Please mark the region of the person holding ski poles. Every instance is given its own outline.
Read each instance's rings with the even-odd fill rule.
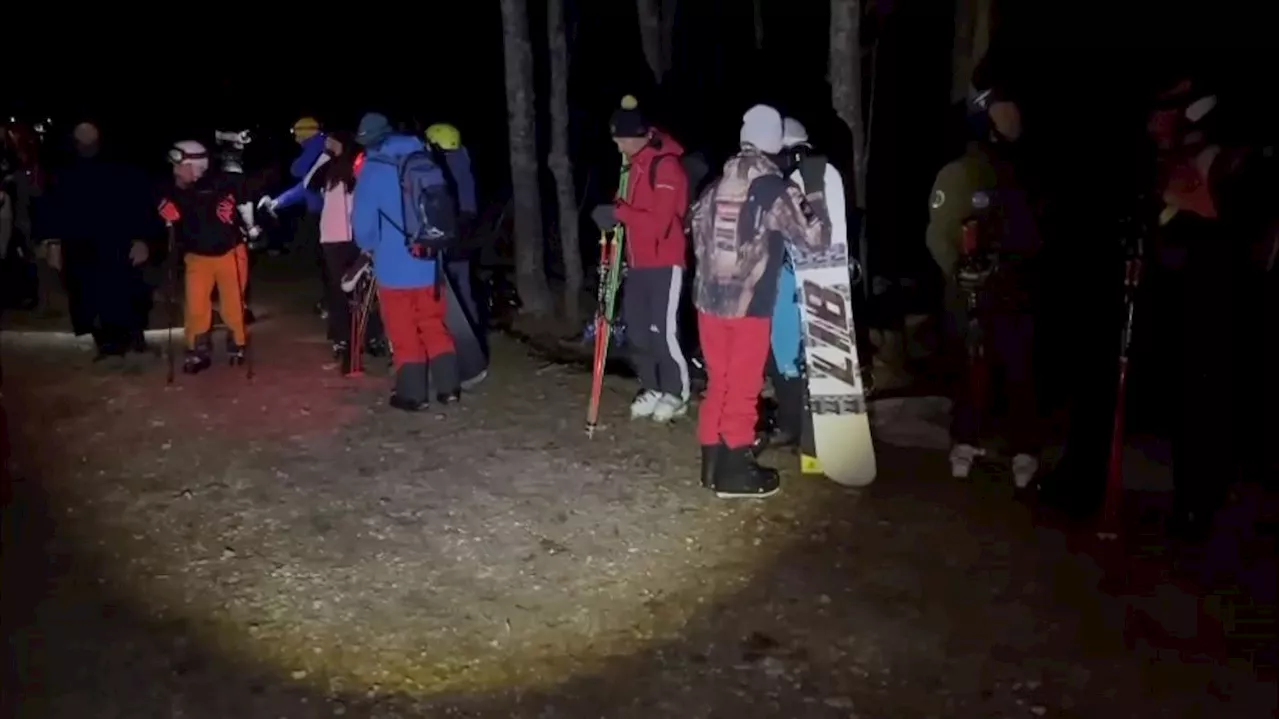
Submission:
[[[970,121],[978,135],[962,156],[940,169],[931,193],[926,243],[946,282],[945,301],[949,344],[957,356],[962,346],[968,346],[968,380],[955,382],[953,401],[951,467],[954,478],[967,478],[976,459],[984,454],[983,439],[989,439],[990,389],[999,389],[1006,400],[1002,426],[1013,455],[1011,466],[1016,486],[1025,488],[1038,473],[1038,405],[1032,365],[1033,317],[1030,311],[1031,261],[1041,244],[1036,218],[1011,158],[1022,129],[1018,106],[999,88],[989,88],[970,98]],[[1002,381],[997,388],[986,382],[987,366],[999,367]],[[965,232],[973,236],[975,247],[965,247]]]
[[[426,129],[425,136],[429,144],[438,154],[457,202],[459,247],[452,256],[446,258],[445,269],[453,283],[460,301],[464,304],[469,318],[476,327],[483,341],[485,333],[478,330],[485,326],[479,313],[480,307],[475,296],[472,279],[473,265],[477,249],[471,241],[475,228],[478,210],[476,183],[471,158],[466,147],[462,144],[460,132],[455,126],[445,123],[435,123]]]
[[[629,165],[626,196],[617,197],[612,204],[599,205],[591,216],[602,232],[622,223],[626,231],[627,274],[622,313],[631,347],[631,359],[640,381],[641,391],[629,408],[632,419],[649,418],[662,423],[687,414],[690,395],[689,369],[679,342],[678,319],[688,245],[684,224],[689,194],[687,177],[681,161],[683,148],[672,138],[649,124],[635,104],[626,101],[611,117],[611,136]]]
[[[381,315],[393,352],[395,383],[390,406],[405,411],[420,411],[428,406],[429,386],[434,386],[437,401],[445,405],[460,400],[459,365],[454,341],[446,324],[446,301],[437,284],[441,281],[436,260],[415,244],[420,233],[434,229],[447,218],[431,215],[453,209],[444,176],[419,138],[394,132],[386,116],[368,112],[359,123],[356,140],[367,152],[353,196],[352,225],[355,243],[372,257]]]
[[[771,318],[777,297],[777,286],[787,244],[820,250],[830,244],[830,233],[796,186],[787,180],[773,158],[783,149],[783,119],[775,108],[758,104],[743,115],[739,152],[725,163],[721,178],[706,190],[692,209],[693,242],[696,260],[694,296],[708,377],[706,396],[699,409],[698,437],[702,450],[702,483],[724,498],[771,496],[779,490],[778,472],[758,465],[753,450],[759,396],[770,349]]]
[[[185,313],[184,328],[186,348],[182,371],[189,374],[199,373],[211,365],[212,294],[216,286],[219,298],[219,312],[230,331],[226,348],[232,366],[245,364],[248,341],[244,312],[243,295],[248,275],[248,256],[245,239],[256,237],[260,230],[253,222],[253,203],[246,195],[240,177],[209,169],[209,153],[202,144],[192,139],[176,143],[169,151],[168,158],[173,167],[173,179],[162,191],[158,209],[161,219],[174,228],[173,237],[176,246],[169,249],[182,258],[185,269]],[[237,219],[248,229],[243,233]]]

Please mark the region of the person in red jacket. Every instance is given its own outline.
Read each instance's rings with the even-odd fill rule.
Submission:
[[[622,301],[622,314],[631,343],[631,357],[641,384],[641,391],[631,406],[631,417],[666,422],[686,414],[690,395],[689,370],[678,340],[677,320],[682,291],[688,243],[683,223],[688,201],[688,179],[681,161],[684,149],[670,137],[650,125],[638,109],[633,97],[628,96],[611,118],[611,135],[629,166],[627,186],[612,204],[596,207],[591,217],[603,231],[623,224],[628,271]]]

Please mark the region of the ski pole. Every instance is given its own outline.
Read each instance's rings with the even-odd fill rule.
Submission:
[[[1118,533],[1119,518],[1123,497],[1123,460],[1125,440],[1126,394],[1128,364],[1134,317],[1134,307],[1138,286],[1141,280],[1143,244],[1140,234],[1125,262],[1124,285],[1124,316],[1118,362],[1117,389],[1109,454],[1107,479],[1103,509],[1102,524],[1099,535],[1105,538],[1115,538]]]
[[[168,249],[166,260],[168,267],[167,289],[165,294],[166,312],[166,329],[167,385],[173,385],[175,378],[175,365],[173,343],[174,310],[177,278],[175,228],[172,222],[166,222]]]
[[[244,335],[244,343],[242,347],[246,368],[246,379],[250,380],[254,379],[254,370],[248,334],[248,328],[246,323],[245,300],[245,290],[247,286],[246,278],[242,273],[237,252],[241,247],[245,249],[246,266],[248,259],[248,253],[247,246],[236,246],[238,247],[232,253],[232,258],[236,274],[236,289],[240,301],[238,310],[241,330]],[[247,275],[247,266],[245,271]]]

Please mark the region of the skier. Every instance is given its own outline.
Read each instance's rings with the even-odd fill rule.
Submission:
[[[253,203],[246,195],[241,178],[210,169],[207,149],[196,140],[176,142],[167,155],[173,167],[173,181],[163,189],[159,207],[160,217],[174,228],[175,252],[180,252],[185,268],[185,318],[184,325],[186,348],[183,371],[189,374],[199,373],[211,365],[212,294],[216,286],[219,299],[219,312],[230,331],[226,349],[232,366],[245,363],[248,340],[244,319],[243,294],[248,274],[246,237],[259,234],[252,220]],[[249,231],[245,232],[237,224],[238,218]]]
[[[151,291],[143,279],[142,267],[152,255],[145,239],[152,234],[155,226],[145,181],[141,174],[100,156],[100,129],[90,121],[77,124],[72,132],[76,158],[59,176],[59,181],[49,194],[41,222],[49,265],[64,274],[74,334],[92,333],[97,350],[97,359],[147,351],[144,335],[151,304]]]
[[[631,346],[631,359],[640,380],[641,390],[629,409],[632,419],[649,418],[662,423],[687,414],[690,395],[689,369],[679,342],[678,317],[688,243],[683,224],[688,207],[688,179],[680,159],[684,149],[669,136],[650,125],[639,109],[626,102],[611,117],[611,135],[629,165],[626,197],[619,197],[612,203],[596,207],[591,216],[602,232],[620,223],[626,228],[627,275],[622,312]]]
[[[476,185],[471,158],[456,126],[444,123],[437,123],[428,127],[424,133],[427,141],[443,160],[442,166],[447,172],[447,176],[457,202],[459,247],[452,255],[446,258],[445,270],[453,282],[460,300],[464,305],[471,321],[479,327],[483,326],[479,313],[472,282],[473,262],[476,258],[476,249],[471,242],[478,212]]]
[[[983,353],[1001,371],[1006,402],[1005,430],[1013,454],[1012,473],[1019,489],[1030,483],[1038,470],[1038,408],[1032,370],[1032,320],[1029,297],[1029,264],[1040,246],[1040,237],[1032,210],[1010,157],[1021,134],[1021,117],[1018,106],[998,86],[975,94],[969,102],[970,120],[978,134],[961,157],[940,169],[931,193],[927,245],[946,282],[945,300],[950,338],[955,349],[979,338],[971,333],[980,331]],[[971,381],[956,381],[953,400],[951,468],[954,478],[968,477],[975,459],[982,455],[982,423],[990,404],[982,397],[975,397]],[[977,221],[979,239],[977,257],[966,257],[963,242],[964,225]],[[971,303],[978,324],[971,324]],[[983,272],[970,272],[969,267],[982,267]]]
[[[259,183],[255,182],[245,170],[244,161],[244,152],[253,139],[250,130],[232,131],[221,131],[215,131],[215,143],[218,147],[219,162],[222,172],[243,178],[245,193],[251,197],[257,194]],[[255,314],[251,306],[252,283],[247,282],[244,293],[244,311],[246,324],[251,325],[255,322]],[[245,235],[249,252],[249,275],[251,278],[254,262],[254,254],[261,249],[260,244],[262,237],[260,233],[251,238]]]
[[[305,213],[299,221],[294,234],[293,243],[295,248],[317,249],[320,232],[321,193],[311,183],[324,157],[326,136],[317,120],[311,117],[303,117],[294,123],[291,132],[302,151],[290,166],[290,174],[298,182],[275,198],[262,197],[257,204],[259,209],[266,209],[273,214],[301,203],[305,203]],[[327,270],[322,255],[317,251],[317,260],[323,289],[328,287]],[[318,311],[324,316],[326,303],[322,298],[316,305]]]
[[[772,317],[770,373],[778,406],[776,445],[794,444],[800,437],[804,420],[804,387],[801,316],[795,272],[789,260],[784,260],[778,282],[778,297]],[[821,202],[810,201],[812,208],[830,228],[833,241],[848,239],[843,179],[838,170],[813,150],[805,127],[797,119],[785,118],[783,128],[783,150],[779,158],[780,169],[808,198],[819,197]]]
[[[776,109],[758,104],[744,114],[740,135],[741,151],[725,163],[721,178],[707,189],[693,208],[692,226],[696,265],[694,296],[699,313],[699,329],[708,375],[707,395],[700,407],[698,432],[702,453],[702,483],[722,497],[764,497],[779,491],[778,472],[757,465],[752,449],[757,418],[757,404],[770,347],[771,316],[777,297],[777,284],[787,244],[823,250],[830,236],[797,187],[788,182],[772,158],[783,149],[783,119]]]
[[[448,195],[442,172],[436,169],[433,177],[415,176],[410,160],[426,152],[426,145],[416,137],[394,133],[386,116],[368,112],[359,123],[356,140],[367,152],[353,196],[352,225],[356,245],[372,256],[383,326],[394,349],[395,387],[390,406],[405,411],[420,411],[428,406],[428,363],[437,401],[446,404],[460,400],[459,368],[454,342],[446,325],[444,296],[434,285],[439,280],[435,260],[410,253],[410,219],[424,220],[415,214],[422,202],[407,207],[405,187],[419,188]]]

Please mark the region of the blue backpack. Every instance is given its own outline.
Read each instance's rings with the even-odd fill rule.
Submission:
[[[443,260],[443,255],[454,248],[459,239],[456,203],[446,177],[430,151],[424,149],[405,155],[398,164],[398,174],[402,197],[402,224],[398,228],[403,232],[410,254],[421,259]]]

